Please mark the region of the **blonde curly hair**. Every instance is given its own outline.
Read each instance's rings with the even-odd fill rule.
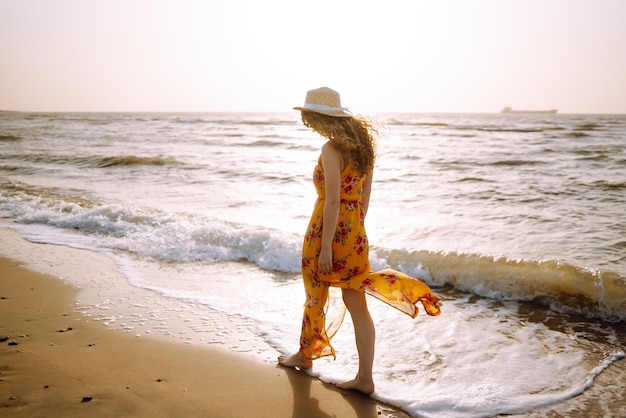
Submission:
[[[302,121],[305,125],[329,140],[329,141],[355,169],[361,175],[366,174],[372,170],[374,166],[376,155],[376,137],[379,133],[379,128],[376,122],[362,116],[340,117],[329,116],[314,112],[301,111]]]

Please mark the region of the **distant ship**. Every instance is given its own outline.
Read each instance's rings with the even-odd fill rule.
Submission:
[[[515,110],[510,107],[507,106],[501,110],[501,113],[522,114],[553,114],[557,113],[557,109],[543,110]]]

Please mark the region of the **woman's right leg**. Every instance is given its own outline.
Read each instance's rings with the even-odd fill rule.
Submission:
[[[329,292],[329,288],[318,280],[314,280],[316,276],[311,275],[309,276],[304,276],[304,283],[306,299],[304,307],[300,340],[300,350],[289,356],[280,356],[278,359],[279,364],[286,367],[295,367],[305,369],[312,368],[312,359],[328,355],[335,355],[329,344],[325,320],[326,314],[325,310]]]
[[[279,364],[285,367],[304,369],[308,369],[312,368],[313,364],[312,365],[312,360],[308,359],[300,349],[299,351],[289,356],[279,356],[278,359]]]

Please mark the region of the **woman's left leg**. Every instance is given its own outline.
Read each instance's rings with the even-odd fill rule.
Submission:
[[[359,356],[359,367],[357,375],[353,380],[336,385],[343,389],[348,389],[357,390],[367,395],[369,395],[374,392],[374,385],[372,373],[375,348],[375,327],[367,306],[365,293],[361,291],[352,289],[342,289],[344,302],[351,315],[354,324],[356,345]]]

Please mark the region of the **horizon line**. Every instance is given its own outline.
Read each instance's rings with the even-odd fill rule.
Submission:
[[[178,113],[255,113],[259,114],[264,113],[290,113],[295,111],[290,110],[24,110],[0,109],[0,113],[154,113],[152,114]],[[465,114],[502,114],[501,111],[406,111],[408,110],[396,111],[387,110],[383,111],[367,112],[367,114]],[[550,115],[552,116],[565,115],[626,115],[626,111],[622,113],[608,112],[558,112]],[[539,115],[545,115],[547,114],[536,113]],[[505,115],[512,116],[517,114]],[[355,115],[361,114],[357,112]],[[531,113],[526,115],[533,115]]]

